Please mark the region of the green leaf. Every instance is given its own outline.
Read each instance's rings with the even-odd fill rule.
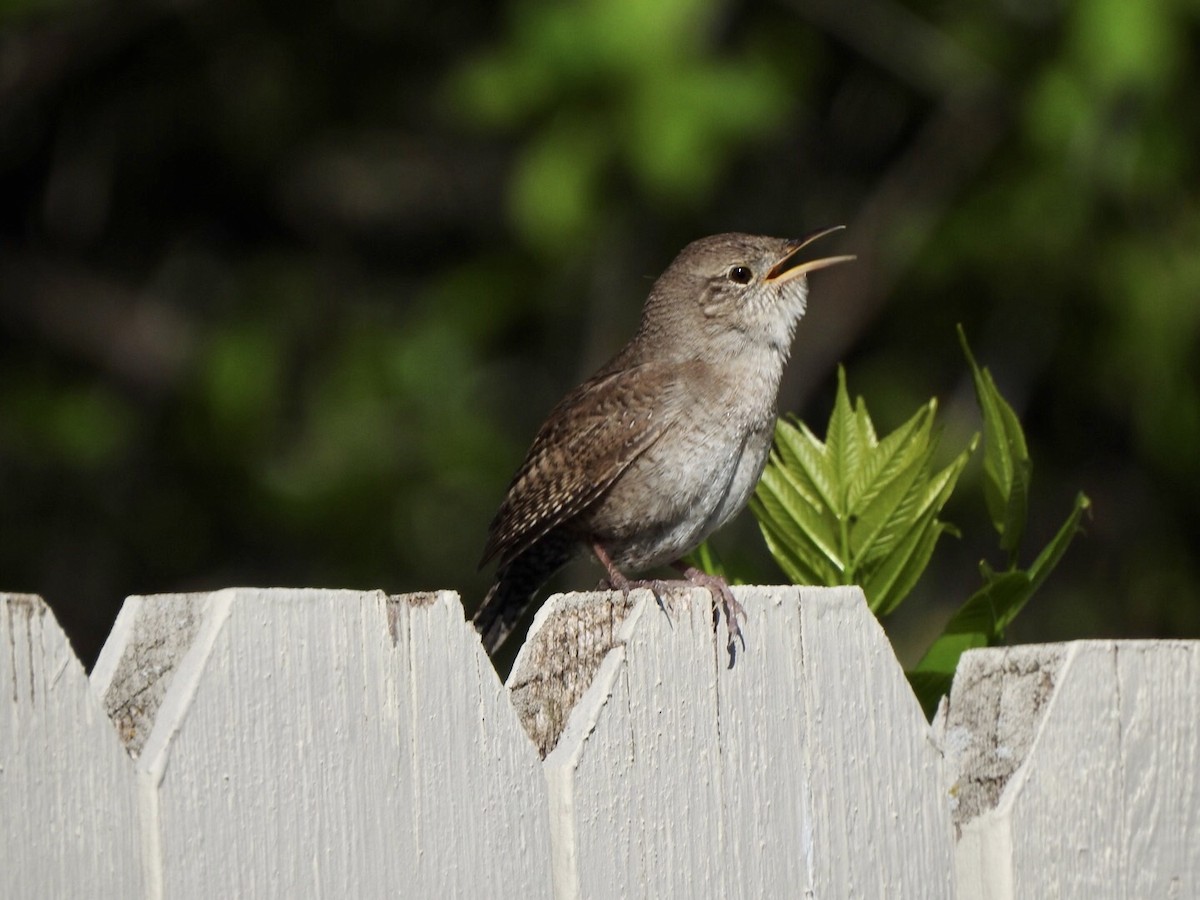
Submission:
[[[770,526],[775,538],[789,547],[789,555],[802,559],[808,570],[816,576],[816,580],[807,579],[798,583],[840,585],[844,562],[838,552],[836,538],[831,532],[836,528],[825,521],[820,514],[792,484],[789,471],[775,466],[769,466],[762,476],[751,501],[752,509],[761,527]]]
[[[957,480],[975,447],[975,438],[970,445],[946,467],[926,483],[920,496],[907,534],[899,535],[897,546],[864,583],[864,591],[875,608],[883,615],[893,610],[911,591],[927,566],[941,534],[952,529],[937,517],[954,490]]]
[[[927,447],[921,455],[914,459],[891,479],[866,507],[860,510],[850,532],[851,559],[855,565],[864,564],[889,553],[899,539],[916,521],[915,507],[925,485],[932,449]]]
[[[779,419],[776,424],[773,449],[767,468],[778,468],[789,473],[796,488],[814,508],[822,509],[828,504],[818,484],[818,478],[824,476],[823,445],[813,446],[814,439],[810,433]],[[815,469],[817,478],[809,469]]]
[[[966,449],[930,481],[922,504],[924,525],[913,529],[917,536],[903,540],[889,560],[890,565],[875,574],[881,582],[878,610],[882,613],[892,612],[913,589],[934,554],[937,539],[947,532],[959,533],[936,516],[950,497],[976,445],[976,439],[972,438]]]
[[[907,421],[880,442],[876,442],[849,486],[848,496],[853,506],[861,507],[866,505],[895,477],[897,473],[923,454],[929,443],[933,416],[936,410],[936,402],[932,400],[922,407]],[[865,416],[865,405],[859,409]]]
[[[916,667],[917,672],[939,672],[953,674],[961,653],[968,649],[989,646],[998,640],[1003,630],[1002,624],[1011,609],[1022,607],[1032,590],[1029,576],[1021,570],[1000,574],[969,598],[952,617],[939,637],[933,642]]]
[[[825,445],[801,421],[795,426],[779,421],[775,431],[776,447],[786,463],[785,468],[795,475],[802,475],[823,504],[831,509],[836,509],[836,499],[834,486],[835,476],[828,458]]]
[[[844,370],[840,370],[837,396],[829,424],[828,441],[824,444],[803,424],[778,423],[776,444],[750,505],[770,550],[785,573],[796,582],[832,585],[861,583],[873,610],[892,610],[913,588],[929,562],[939,536],[952,528],[937,519],[976,441],[943,470],[930,474],[936,442],[932,428],[937,404],[930,400],[901,426],[880,441],[862,399],[852,408]]]
[[[864,453],[875,448],[879,443],[863,397],[858,397],[855,408],[855,423],[859,445],[863,448]]]
[[[905,673],[911,687],[928,719],[932,719],[941,697],[947,695],[951,689],[953,678],[953,673],[926,671],[909,671]]]
[[[958,331],[960,342],[972,372],[977,398],[982,414],[984,430],[984,485],[985,499],[993,524],[1001,538],[1001,547],[1014,559],[1025,527],[1028,511],[1028,496],[1031,472],[1031,463],[1022,427],[1013,409],[1001,395],[988,369],[979,367],[970,349],[963,328],[959,324]]]
[[[962,653],[969,649],[993,645],[1003,637],[1004,632],[1064,554],[1079,528],[1083,512],[1090,508],[1090,500],[1080,492],[1070,514],[1055,536],[1027,571],[1016,570],[997,574],[984,562],[981,567],[986,584],[963,604],[928,650],[909,677],[928,715],[938,702],[935,692],[947,690]]]
[[[839,583],[838,579],[814,564],[815,560],[806,552],[804,544],[789,540],[770,522],[760,521],[759,526],[773,558],[793,584],[825,586],[835,586]]]
[[[906,530],[921,530],[923,522],[934,521],[951,495],[961,473],[978,443],[974,436],[967,447],[946,467],[931,477],[927,475],[917,480],[908,494],[902,500],[892,521],[883,529],[875,540],[876,545],[864,559],[862,564],[891,552],[891,548],[900,540]],[[924,465],[927,466],[935,448],[930,446]]]
[[[952,494],[958,478],[965,467],[977,445],[977,437],[972,437],[967,447],[943,469],[932,477],[927,483],[922,494],[917,500],[916,515],[940,512]]]
[[[863,450],[859,443],[859,427],[849,398],[844,367],[838,366],[838,386],[833,410],[828,424],[826,440],[826,455],[830,462],[833,475],[832,484],[833,501],[831,506],[837,516],[842,517],[848,516],[848,487],[862,460]]]
[[[1060,560],[1075,536],[1081,530],[1080,525],[1082,514],[1090,508],[1091,503],[1089,498],[1081,492],[1076,497],[1072,511],[1055,536],[1037,557],[1026,573],[1030,582],[1030,592],[1021,603],[1012,605],[1000,612],[998,622],[1001,631],[1005,630],[1021,610],[1031,595],[1044,581]]]
[[[878,615],[884,615],[894,610],[913,588],[928,564],[940,536],[946,525],[930,515],[928,521],[911,528],[903,537],[889,556],[861,582],[870,607]]]

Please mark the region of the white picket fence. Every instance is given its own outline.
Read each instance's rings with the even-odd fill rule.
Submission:
[[[1200,898],[1200,641],[1094,641],[971,652],[933,726],[927,725],[883,634],[856,589],[741,588],[747,645],[731,669],[704,592],[675,597],[668,615],[643,591],[629,604],[606,594],[565,594],[546,604],[506,686],[500,684],[453,592],[399,596],[345,591],[232,589],[213,593],[129,598],[89,680],[40,597],[0,594],[0,811],[0,898],[633,898]]]

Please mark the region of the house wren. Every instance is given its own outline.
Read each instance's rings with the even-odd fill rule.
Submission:
[[[636,335],[606,366],[569,394],[548,414],[491,524],[481,565],[498,558],[496,580],[472,620],[490,654],[503,642],[540,587],[579,550],[589,547],[606,571],[609,585],[627,593],[633,586],[650,586],[660,598],[665,581],[631,581],[626,575],[672,563],[690,583],[706,586],[725,613],[732,654],[741,610],[724,580],[684,565],[679,561],[743,508],[756,484],[768,457],[775,424],[777,394],[796,325],[806,309],[807,273],[855,258],[836,256],[801,262],[798,251],[838,228],[829,228],[795,241],[733,232],[700,239],[686,246],[652,287]]]

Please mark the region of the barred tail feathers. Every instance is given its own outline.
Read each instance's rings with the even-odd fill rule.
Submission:
[[[498,569],[495,581],[472,619],[487,653],[491,656],[503,644],[533,600],[534,596],[547,580],[571,558],[576,543],[553,531],[545,536],[523,553]]]

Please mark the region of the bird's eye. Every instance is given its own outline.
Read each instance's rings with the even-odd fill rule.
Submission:
[[[728,278],[732,281],[739,284],[748,284],[754,275],[748,267],[738,265],[731,268],[728,273]]]

